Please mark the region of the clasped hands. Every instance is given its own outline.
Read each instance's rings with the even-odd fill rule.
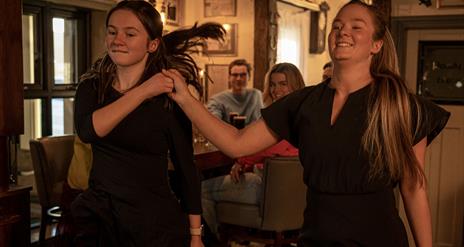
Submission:
[[[191,96],[190,92],[184,78],[180,73],[180,72],[174,69],[164,70],[163,68],[162,72],[156,74],[151,77],[144,83],[141,86],[146,93],[148,97],[153,97],[165,93],[170,97],[177,102],[187,96]]]
[[[231,178],[234,183],[238,183],[240,180],[240,175],[244,173],[245,171],[241,165],[237,163],[235,163],[232,167],[230,173]]]

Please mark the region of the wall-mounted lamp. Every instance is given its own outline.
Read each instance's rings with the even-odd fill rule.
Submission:
[[[163,0],[162,2],[161,9],[160,13],[162,22],[164,26],[166,23],[166,10],[165,1]]]
[[[222,24],[222,27],[227,31],[225,32],[229,32],[231,29],[231,24]]]
[[[161,10],[159,11],[161,18],[161,20],[164,26],[166,23],[166,10],[165,1],[163,0],[161,3]],[[157,11],[157,4],[156,0],[148,0],[148,2],[152,4],[152,5]]]

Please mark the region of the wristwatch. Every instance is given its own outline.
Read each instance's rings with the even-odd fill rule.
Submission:
[[[195,236],[202,236],[203,234],[203,225],[202,225],[198,228],[190,228],[190,235]]]

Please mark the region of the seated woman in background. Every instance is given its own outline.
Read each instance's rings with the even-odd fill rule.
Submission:
[[[203,216],[212,233],[217,234],[218,224],[216,214],[216,204],[220,201],[230,201],[251,204],[259,204],[261,200],[263,162],[265,158],[276,156],[298,156],[298,150],[285,140],[283,140],[273,146],[263,151],[253,155],[239,158],[232,167],[229,175],[213,178],[202,182],[202,198]],[[280,98],[296,90],[304,88],[305,85],[301,74],[297,67],[289,63],[280,63],[273,66],[266,76],[264,95],[264,106],[268,106]]]

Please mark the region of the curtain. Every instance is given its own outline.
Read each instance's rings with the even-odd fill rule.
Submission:
[[[309,31],[309,11],[289,5],[284,3],[278,2],[277,7],[279,15],[278,22],[278,32],[277,55],[277,63],[286,62],[292,63],[299,68],[305,78],[306,78],[305,73],[307,71],[305,63]]]

